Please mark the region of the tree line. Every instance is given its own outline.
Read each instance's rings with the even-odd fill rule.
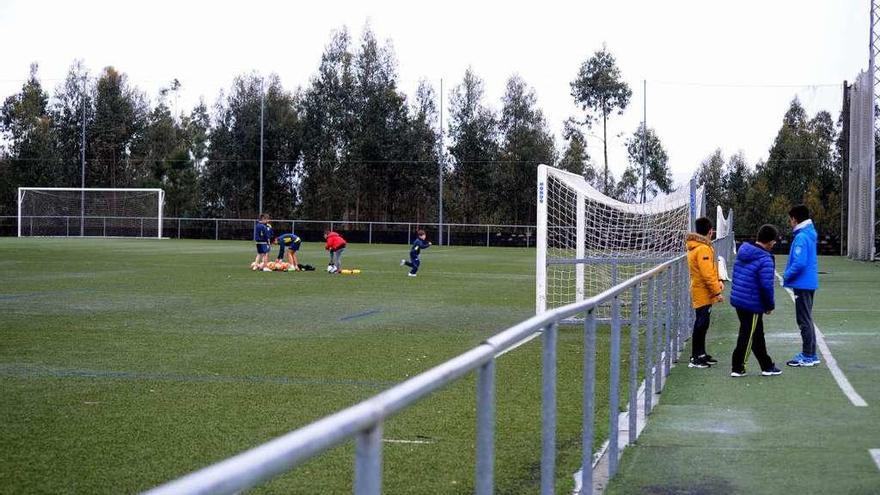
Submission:
[[[181,89],[180,81],[170,81],[152,101],[117,68],[107,67],[94,77],[80,60],[72,64],[64,81],[49,95],[34,64],[19,93],[6,97],[0,110],[0,214],[14,215],[16,187],[78,187],[81,183],[81,153],[85,153],[85,187],[159,187],[166,190],[166,216],[254,218],[259,212],[261,142],[263,209],[276,217],[345,220],[437,222],[440,173],[443,179],[443,209],[445,222],[535,224],[534,182],[538,163],[550,164],[581,175],[603,193],[626,202],[645,202],[673,189],[667,153],[653,128],[636,128],[625,142],[628,165],[618,180],[609,172],[606,139],[602,139],[604,160],[596,164],[587,151],[587,132],[600,125],[604,137],[609,119],[627,109],[632,93],[609,50],[604,46],[581,64],[570,86],[573,100],[583,112],[566,120],[559,150],[532,88],[516,73],[508,78],[498,110],[486,100],[483,80],[470,67],[449,93],[445,139],[441,139],[437,90],[424,79],[411,97],[399,89],[396,58],[390,43],[381,44],[369,28],[355,41],[345,27],[333,33],[308,84],[290,91],[276,75],[239,74],[210,108],[203,100],[186,113],[174,114],[171,103]],[[780,216],[790,202],[805,201],[816,213],[820,228],[837,227],[840,210],[843,137],[828,111],[809,118],[795,98],[787,112],[768,159],[750,167],[740,153],[725,160],[719,149],[700,164],[696,175],[707,187],[708,205],[734,209],[738,232]]]
[[[714,218],[715,206],[734,212],[734,226],[738,235],[753,236],[763,223],[772,223],[786,231],[788,224],[788,211],[795,204],[802,203],[808,206],[820,235],[840,238],[841,228],[846,226],[846,181],[848,149],[848,136],[843,123],[849,120],[846,102],[837,123],[828,111],[820,111],[813,117],[809,116],[797,98],[794,98],[782,119],[782,124],[769,150],[768,158],[750,167],[741,152],[726,159],[719,148],[702,161],[695,175],[699,183],[705,186],[707,205]]]

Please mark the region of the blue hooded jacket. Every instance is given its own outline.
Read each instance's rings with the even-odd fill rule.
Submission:
[[[817,290],[818,284],[817,232],[811,221],[807,220],[804,225],[794,231],[794,238],[791,246],[790,253],[783,276],[784,286],[795,289]]]
[[[775,262],[772,254],[759,246],[747,243],[743,243],[739,249],[734,263],[732,287],[730,298],[731,305],[736,308],[755,313],[763,313],[775,309],[774,286]]]

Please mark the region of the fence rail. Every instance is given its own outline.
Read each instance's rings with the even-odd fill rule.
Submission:
[[[376,494],[381,492],[382,436],[384,421],[433,392],[476,372],[477,414],[476,460],[474,484],[476,494],[492,494],[494,487],[495,364],[499,356],[538,336],[542,336],[542,410],[541,494],[554,493],[556,464],[556,401],[557,337],[559,325],[577,315],[583,315],[584,344],[582,442],[581,493],[592,494],[597,347],[597,309],[604,304],[611,304],[610,335],[608,476],[615,474],[620,453],[618,446],[622,326],[630,326],[628,384],[629,432],[636,432],[637,382],[640,371],[644,374],[645,393],[644,410],[646,418],[653,408],[653,393],[661,390],[673,363],[682,349],[692,322],[690,307],[689,274],[685,255],[680,255],[583,301],[554,309],[528,319],[495,335],[468,351],[373,397],[257,447],[148,491],[149,495],[218,493],[233,494],[270,480],[338,444],[354,438],[356,446],[354,464],[354,494]],[[636,305],[627,321],[622,318],[620,299],[625,293],[636,302],[645,297],[646,305]],[[733,249],[733,236],[716,241],[716,249],[728,259]],[[636,433],[631,433],[628,442],[634,442]],[[640,348],[645,348],[645,356],[638,356]]]
[[[432,237],[438,233],[440,225],[436,223],[328,220],[275,219],[271,222],[276,232],[295,232],[306,241],[321,241],[324,228],[343,230],[348,241],[363,243],[409,243],[415,236],[415,231],[421,228],[431,231]],[[80,237],[80,221],[94,227],[89,236],[107,236],[107,223],[119,225],[114,234],[129,237],[156,237],[158,218],[154,217],[56,215],[22,216],[23,231],[25,235]],[[473,224],[452,224],[442,223],[444,245],[501,246],[534,247],[535,225]],[[166,237],[177,238],[227,240],[252,240],[254,219],[166,217],[162,219],[162,232]],[[0,236],[16,236],[18,216],[0,216]],[[39,221],[40,229],[33,229],[33,221]]]

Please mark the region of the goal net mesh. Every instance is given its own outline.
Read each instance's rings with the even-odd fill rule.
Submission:
[[[538,283],[538,311],[555,308],[589,298],[684,252],[685,246],[684,239],[689,229],[691,205],[690,190],[686,187],[669,195],[644,204],[627,204],[608,197],[591,187],[579,176],[548,167],[543,198],[546,202],[546,243],[538,243],[539,249],[544,245],[545,278],[543,284]],[[628,314],[630,293],[621,297],[622,315]],[[596,316],[602,318],[609,317],[609,307],[600,307]],[[699,202],[702,195],[701,191],[695,194],[694,202]],[[700,211],[701,205],[694,204],[695,211]],[[644,305],[646,297],[639,297]],[[541,301],[542,284],[544,301]]]
[[[19,191],[19,236],[76,236],[99,237],[160,237],[161,208],[163,195],[161,190],[131,190],[61,189],[36,189],[24,188]]]

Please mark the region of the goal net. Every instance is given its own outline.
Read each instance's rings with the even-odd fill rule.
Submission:
[[[162,237],[162,227],[164,192],[160,189],[58,188],[18,188],[18,236],[125,237]]]
[[[586,299],[674,257],[685,251],[684,241],[693,219],[700,215],[703,209],[702,188],[696,189],[692,179],[691,186],[645,204],[627,204],[606,196],[592,187],[580,176],[541,164],[538,168],[536,292],[536,313]],[[608,317],[608,308],[599,308],[597,317]]]

